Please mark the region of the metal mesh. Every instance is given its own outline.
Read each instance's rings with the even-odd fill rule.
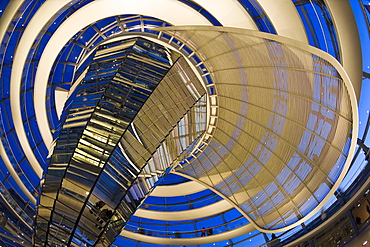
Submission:
[[[353,115],[352,106],[348,90],[336,67],[324,58],[293,45],[276,41],[273,35],[270,40],[253,32],[243,31],[239,33],[238,29],[194,27],[172,28],[161,30],[191,47],[207,68],[214,82],[219,105],[216,128],[212,134],[212,140],[202,154],[190,162],[186,163],[176,171],[197,179],[216,190],[236,205],[257,227],[267,229],[281,229],[294,223],[314,210],[322,201],[333,193],[331,189],[338,185],[340,175],[346,171],[345,165],[352,137]]]

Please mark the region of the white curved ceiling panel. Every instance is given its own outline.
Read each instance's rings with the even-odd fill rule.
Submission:
[[[196,0],[196,2],[209,12],[224,26],[242,28],[257,30],[256,24],[250,16],[245,10],[238,2],[237,0],[232,0],[228,1],[220,0],[209,1],[205,0]]]
[[[347,1],[325,0],[326,5],[327,5],[330,12],[336,29],[337,37],[339,41],[338,44],[340,48],[342,62],[343,66],[350,78],[355,90],[358,101],[360,97],[362,78],[362,61],[361,44],[355,18],[351,8],[351,4]]]
[[[206,189],[206,187],[205,187],[199,183],[194,181],[189,181],[191,182],[187,182],[175,185],[171,185],[165,186],[166,185],[160,186],[156,186],[152,193],[151,191],[150,197],[151,196],[164,197],[170,197],[183,195],[187,195],[199,192]]]
[[[142,209],[137,210],[134,215],[138,217],[149,219],[159,220],[166,221],[180,221],[196,219],[200,218],[207,217],[227,211],[233,208],[233,207],[227,200],[224,200],[208,205],[204,207],[193,209],[181,211],[166,211],[168,212],[161,211],[157,211]]]
[[[248,224],[238,228],[227,231],[222,233],[209,236],[193,238],[186,238],[186,240],[183,238],[179,239],[171,238],[163,238],[155,237],[147,235],[140,234],[125,230],[122,230],[120,235],[129,238],[149,243],[157,244],[170,245],[183,245],[185,240],[187,245],[196,245],[203,244],[216,243],[220,241],[227,240],[240,236],[244,234],[247,234],[255,230],[252,224]]]
[[[21,103],[20,96],[20,89],[24,64],[30,49],[35,39],[44,26],[56,12],[69,2],[69,0],[63,0],[55,2],[48,1],[40,7],[40,8],[27,26],[17,47],[14,57],[11,78],[11,95],[10,95],[12,115],[15,128],[17,132],[18,138],[27,157],[32,167],[35,171],[37,175],[41,178],[43,170],[35,156],[29,144],[27,136],[23,126],[20,103]],[[48,127],[45,131],[50,131]],[[37,99],[45,98],[45,94],[43,97]]]
[[[308,43],[307,38],[303,24],[295,7],[291,0],[276,0],[272,1],[268,0],[257,0],[266,13],[269,18],[273,24],[277,32],[277,34],[286,37],[291,38],[304,43]]]

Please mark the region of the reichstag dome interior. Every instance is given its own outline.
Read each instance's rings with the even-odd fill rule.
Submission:
[[[370,0],[0,0],[0,247],[34,246],[115,247],[222,247],[353,247],[370,245],[370,139],[368,135],[370,123]]]

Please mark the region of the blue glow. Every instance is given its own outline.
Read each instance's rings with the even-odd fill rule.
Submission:
[[[118,25],[108,29],[100,35],[95,31],[116,23],[119,18],[127,20],[127,31],[143,31],[154,35],[159,33],[148,28],[155,26],[170,26],[170,24],[152,17],[144,17],[143,22],[145,27],[141,29],[142,24],[137,17],[128,15],[104,18],[80,31],[64,48],[60,53],[53,67],[53,72],[50,76],[47,90],[49,97],[46,101],[48,118],[51,129],[56,129],[59,123],[55,107],[55,93],[57,86],[69,90],[71,86],[70,82],[81,73],[82,69],[76,71],[76,67],[87,50],[93,49],[104,40],[103,36],[112,37],[122,32],[122,27]],[[1,65],[0,92],[1,97],[0,112],[0,125],[2,141],[11,162],[23,183],[34,194],[38,193],[39,179],[26,159],[15,131],[11,111],[9,95],[10,87],[11,68],[15,51],[24,30],[33,16],[44,2],[27,0],[20,8],[18,17],[13,20],[14,27],[1,43],[0,52]],[[35,71],[42,53],[53,32],[58,28],[63,21],[78,9],[93,1],[75,1],[74,8],[66,8],[45,27],[45,32],[36,39],[33,49],[29,52],[22,79],[22,85],[20,95],[22,102],[22,119],[27,136],[32,149],[38,161],[45,167],[48,150],[42,140],[35,117],[32,91],[34,84]],[[310,44],[330,53],[339,60],[341,59],[335,29],[328,9],[314,1],[303,5],[297,5],[297,10],[301,17]],[[222,199],[207,190],[184,197],[182,201],[177,198],[156,198],[148,197],[142,206],[160,210],[172,211],[190,209],[189,206],[196,208],[208,205]],[[8,172],[4,162],[0,158],[0,190],[2,195],[7,195],[16,210],[24,210],[24,217],[32,222],[35,206],[31,204]],[[363,71],[370,74],[370,42],[367,23],[370,15],[370,0],[363,0],[364,7],[356,0],[349,1],[354,11],[360,35],[363,55]],[[245,224],[245,219],[234,220],[241,216],[236,210],[231,210],[220,216],[208,220],[198,219],[192,223],[176,222],[183,224],[182,228],[164,222],[154,230],[163,231],[167,233],[185,229],[197,230],[203,226],[235,221],[231,223],[220,232]],[[260,31],[277,34],[273,25],[256,0],[238,0],[253,19]],[[370,147],[370,140],[363,134],[368,123],[370,99],[368,95],[370,84],[368,78],[363,80],[362,87],[362,93],[359,101],[360,131],[360,137],[366,145]],[[234,243],[234,246],[257,246],[266,243],[261,232],[254,232],[249,240],[249,234],[234,239],[200,246],[222,246]],[[347,190],[357,178],[367,164],[364,153],[360,151],[349,172],[339,189],[343,192]],[[208,11],[192,1],[184,0],[179,0],[180,3],[185,4],[197,11],[212,24],[216,26],[221,26],[220,22]],[[190,180],[170,175],[160,180],[157,185],[172,185],[182,183]],[[118,238],[116,244],[122,246],[165,246],[142,243]],[[130,224],[154,224],[159,222],[146,219],[140,219],[133,217]],[[0,19],[2,16],[11,0],[0,0]],[[315,196],[319,199],[322,192],[329,188],[322,186],[317,189]],[[4,210],[14,222],[20,221],[12,212]],[[338,200],[334,197],[324,206],[325,210]],[[302,228],[299,226],[285,235],[291,236]],[[24,225],[20,224],[25,233],[31,235],[31,231]],[[286,173],[282,171],[278,180],[284,181]],[[211,75],[206,75],[205,80],[212,85]],[[209,87],[209,92],[212,96],[216,93],[214,87]],[[315,199],[305,204],[308,208],[315,204]],[[197,64],[201,61],[197,56],[191,57]],[[192,50],[185,45],[184,50],[190,54]],[[205,69],[204,65],[200,65],[201,69]],[[281,194],[275,195],[277,200]],[[0,229],[1,233],[5,233],[4,229]],[[85,60],[87,65],[91,60]],[[320,130],[325,129],[323,124]],[[337,174],[332,174],[334,179]],[[330,101],[324,103],[330,105]]]

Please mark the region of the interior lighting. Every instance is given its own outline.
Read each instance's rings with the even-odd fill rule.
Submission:
[[[368,243],[368,241],[365,241],[363,244],[363,246],[367,245]]]

